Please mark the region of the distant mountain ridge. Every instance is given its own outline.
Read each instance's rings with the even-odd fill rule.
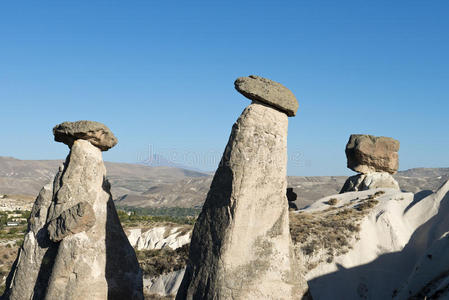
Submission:
[[[144,160],[137,162],[139,164],[151,167],[170,167],[177,168],[194,171],[197,172],[206,172],[202,170],[201,169],[185,165],[172,160],[168,159],[164,156],[159,154],[153,154],[149,156],[151,157]]]
[[[449,168],[413,168],[411,169],[410,169],[398,172],[401,176],[414,177],[434,177],[448,175],[449,173]]]
[[[121,206],[142,207],[201,207],[209,189],[212,179],[211,174],[170,166],[148,166],[140,164],[118,163],[106,162],[107,173],[112,186],[112,193],[116,203]],[[0,194],[15,194],[36,195],[44,184],[52,180],[62,160],[21,160],[10,157],[0,157]],[[298,196],[296,202],[298,207],[303,207],[323,197],[338,193],[348,176],[288,176],[288,184]],[[428,193],[437,189],[449,178],[449,168],[415,168],[409,170],[401,171],[393,177],[399,182],[402,190],[415,193],[421,192]]]

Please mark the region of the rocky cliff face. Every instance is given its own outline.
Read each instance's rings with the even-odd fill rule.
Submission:
[[[110,193],[110,186],[105,178],[106,172],[100,148],[83,139],[69,139],[71,150],[64,164],[56,175],[53,183],[45,186],[41,191],[33,207],[29,223],[29,229],[15,264],[9,276],[5,295],[7,299],[143,299],[142,286],[142,275],[134,252],[120,224]],[[103,137],[102,133],[97,133],[95,137]]]
[[[222,159],[213,179],[210,190],[193,232],[189,260],[184,278],[176,299],[300,299],[307,289],[307,285],[302,277],[294,255],[288,225],[288,204],[286,196],[287,131],[288,121],[287,114],[260,102],[256,102],[247,107],[234,125]],[[254,91],[245,93],[246,97],[258,92]],[[292,99],[287,97],[286,102]]]

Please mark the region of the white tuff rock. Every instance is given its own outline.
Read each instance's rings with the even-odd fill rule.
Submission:
[[[383,172],[373,172],[375,173],[361,174],[355,175],[348,178],[340,192],[341,193],[356,191],[361,191],[373,189],[384,188],[389,188],[393,189],[400,190],[399,184],[389,173]]]
[[[143,232],[140,228],[130,229],[128,231],[128,239],[133,247],[139,250],[148,250],[157,249],[170,248],[174,250],[183,246],[190,243],[191,235],[191,231],[184,232],[184,227],[175,227],[171,228],[169,227],[161,226],[159,227],[155,227]]]
[[[180,270],[175,271],[153,278],[144,278],[144,289],[146,294],[152,295],[156,294],[163,297],[176,295],[183,278],[185,272],[185,268]]]

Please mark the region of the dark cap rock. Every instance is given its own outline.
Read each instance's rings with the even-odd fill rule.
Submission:
[[[64,122],[58,125],[53,128],[53,132],[55,141],[64,143],[70,147],[72,146],[75,140],[80,139],[88,140],[91,144],[97,147],[103,151],[106,151],[113,147],[117,144],[118,140],[107,126],[101,123],[92,121],[79,121],[75,122]]]
[[[364,174],[375,172],[386,172],[394,175],[397,172],[399,164],[398,153],[400,145],[399,141],[389,137],[377,137],[370,135],[353,134],[350,137],[345,150],[347,158],[347,167],[357,172]]]
[[[253,75],[246,77],[240,77],[234,83],[236,90],[249,99],[267,104],[284,112],[290,117],[295,116],[299,105],[295,96],[288,88],[277,82],[261,77]]]

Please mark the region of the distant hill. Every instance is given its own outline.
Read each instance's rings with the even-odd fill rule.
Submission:
[[[146,192],[150,187],[165,184],[173,183],[186,178],[205,177],[209,175],[203,173],[174,167],[152,167],[136,164],[106,162],[108,177],[112,185],[112,193],[115,198],[128,194],[138,194]],[[0,157],[0,194],[14,194],[37,195],[43,185],[52,180],[58,168],[64,162],[61,160],[21,160],[10,157]]]
[[[408,177],[433,177],[444,176],[449,174],[449,168],[414,168],[399,172],[397,173],[401,176]]]
[[[171,167],[180,169],[189,170],[196,172],[203,172],[202,170],[181,164],[166,158],[162,155],[158,154],[153,154],[147,159],[138,162],[138,164],[140,164],[151,167]]]
[[[204,201],[210,186],[212,178],[211,174],[170,166],[148,166],[140,164],[116,163],[106,162],[108,177],[112,185],[112,194],[117,205],[137,207],[201,207]],[[45,160],[41,161],[27,160],[20,160],[9,157],[0,157],[0,194],[19,194],[35,196],[44,184],[52,180],[62,160]],[[338,193],[347,178],[346,176],[289,176],[287,186],[292,187],[297,196],[296,202],[298,207],[303,207],[325,196]],[[436,191],[449,177],[449,168],[418,168],[398,172],[394,176],[404,191],[416,193],[421,192]]]
[[[201,207],[205,199],[212,180],[212,176],[203,177],[187,178],[177,181],[148,186],[145,192],[139,193],[133,193],[125,194],[116,199],[116,204],[123,206],[142,207]],[[288,176],[288,186],[293,188],[293,192],[297,194],[297,198],[296,203],[298,207],[304,207],[325,196],[338,193],[348,176]],[[449,169],[436,169],[432,172],[433,169],[413,169],[399,172],[394,176],[403,191],[415,193],[421,192],[426,193],[437,190],[445,181],[449,179]]]
[[[115,200],[116,204],[121,206],[142,207],[201,207],[207,195],[212,180],[212,176],[203,177],[187,178],[171,183],[164,183],[152,186],[142,193],[138,195],[134,194],[127,194]]]

